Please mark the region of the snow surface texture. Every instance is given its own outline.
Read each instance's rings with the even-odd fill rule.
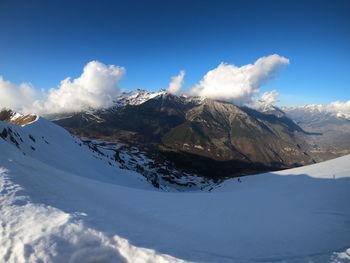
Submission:
[[[0,121],[0,262],[249,262],[350,262],[350,155],[319,164],[278,172],[245,177],[239,182],[235,179],[228,180],[212,193],[194,192],[170,193],[156,190],[137,173],[108,165],[105,159],[91,155],[91,150],[78,139],[59,127],[43,119],[39,119],[23,128]]]

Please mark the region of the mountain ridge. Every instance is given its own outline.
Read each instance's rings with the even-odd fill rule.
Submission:
[[[134,144],[152,145],[157,150],[161,149],[167,151],[176,152],[180,154],[192,154],[218,161],[238,161],[252,164],[259,163],[272,169],[302,165],[314,162],[307,152],[308,148],[303,138],[304,131],[293,122],[288,120],[286,116],[262,113],[237,106],[229,102],[215,100],[199,97],[177,96],[164,91],[147,99],[142,95],[151,95],[137,90],[144,98],[130,104],[119,105],[106,109],[98,110],[92,113],[77,113],[68,118],[55,119],[54,122],[66,128],[78,136]]]
[[[330,159],[350,153],[350,146],[348,142],[350,135],[350,124],[343,115],[327,113],[323,105],[310,105],[292,108],[284,107],[280,108],[271,104],[261,101],[250,107],[244,106],[239,107],[229,102],[209,99],[204,97],[180,96],[174,95],[164,90],[153,92],[138,89],[131,92],[124,92],[116,98],[112,107],[73,113],[67,113],[48,115],[49,119],[66,128],[71,132],[81,137],[122,143],[150,148],[152,152],[158,152],[160,160],[166,157],[184,160],[187,158],[193,162],[198,158],[209,158],[202,162],[215,161],[210,167],[214,167],[218,162],[225,167],[224,162],[234,161],[231,166],[246,167],[249,163],[257,167],[268,167],[272,169],[286,168]],[[205,167],[191,172],[202,173],[207,169],[212,174],[218,173],[215,169],[207,167],[200,162]],[[194,169],[186,161],[186,169]],[[237,161],[245,163],[241,165]],[[304,114],[305,109],[309,112]],[[184,165],[183,161],[180,166]]]

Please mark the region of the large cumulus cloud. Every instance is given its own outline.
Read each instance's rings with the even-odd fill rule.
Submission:
[[[111,106],[116,96],[118,95],[119,91],[118,83],[125,73],[125,69],[124,68],[112,65],[107,66],[97,61],[91,61],[85,66],[82,75],[75,79],[68,78],[62,81],[57,89],[52,89],[48,92],[46,101],[42,103],[38,101],[37,106],[40,111],[55,112],[53,113],[62,112],[73,112],[90,109],[96,109]]]
[[[289,59],[275,54],[257,59],[254,64],[248,64],[240,67],[230,64],[221,63],[219,66],[205,74],[202,80],[188,91],[189,95],[201,96],[215,99],[226,100],[239,104],[250,103],[253,99],[260,91],[260,87],[275,77],[279,70],[284,65],[289,64]]]
[[[112,105],[113,101],[120,91],[118,84],[120,80],[125,74],[125,68],[112,65],[107,66],[97,61],[91,61],[84,67],[83,72],[79,77],[75,79],[67,78],[60,82],[59,86],[55,89],[51,89],[46,93],[38,92],[29,85],[25,83],[18,85],[12,83],[4,80],[0,76],[0,106],[11,108],[18,111],[25,112],[32,112],[42,114],[69,112],[78,112],[84,110],[108,107]]]
[[[23,83],[19,85],[17,85],[9,81],[3,80],[5,79],[0,75],[0,109],[4,107],[22,111],[26,109],[32,108],[33,102],[38,98],[39,94],[31,85],[27,83]]]

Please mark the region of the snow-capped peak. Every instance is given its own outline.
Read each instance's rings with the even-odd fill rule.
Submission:
[[[130,92],[124,92],[120,95],[118,96],[114,102],[116,107],[120,107],[130,105],[139,105],[151,99],[162,98],[164,98],[168,96],[172,96],[180,99],[184,102],[186,103],[193,102],[198,104],[202,102],[207,98],[203,97],[193,96],[179,95],[175,95],[170,93],[166,90],[165,89],[161,89],[158,91],[154,92],[150,92],[145,90],[138,89]]]
[[[263,100],[258,100],[248,104],[245,104],[246,107],[251,108],[258,111],[266,114],[270,114],[274,115],[278,117],[283,117],[285,116],[285,112],[278,107],[270,103]]]
[[[129,92],[124,92],[120,95],[119,95],[115,101],[115,105],[118,106],[134,105],[138,105],[143,103],[147,101],[160,95],[167,94],[167,90],[162,89],[157,92],[151,92],[144,90],[139,89]]]
[[[321,104],[308,104],[306,105],[294,107],[284,107],[290,110],[301,110],[306,111],[310,113],[320,113],[325,112],[325,106]]]

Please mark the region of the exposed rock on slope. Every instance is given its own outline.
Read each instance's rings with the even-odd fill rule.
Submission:
[[[21,126],[25,125],[36,120],[37,116],[38,115],[33,114],[29,114],[25,115],[15,112],[9,109],[5,109],[0,110],[0,121],[4,121],[15,124]]]
[[[177,168],[170,160],[156,152],[152,153],[135,146],[131,147],[127,145],[108,142],[95,141],[80,139],[70,134],[61,127],[50,122],[40,117],[36,117],[34,121],[21,127],[10,123],[0,121],[0,140],[6,142],[10,145],[15,146],[19,152],[26,156],[60,169],[65,169],[76,174],[84,174],[84,176],[97,177],[101,180],[105,180],[110,183],[124,184],[125,181],[135,184],[147,189],[154,187],[167,191],[187,191],[200,190],[207,191],[215,188],[220,181],[215,181],[198,175],[192,172]],[[23,116],[11,111],[6,111],[7,115],[16,116]],[[6,119],[11,120],[11,116]]]
[[[164,93],[150,99],[140,104],[119,106],[90,113],[82,112],[54,121],[58,124],[66,128],[78,136],[114,141],[132,144],[140,144],[148,146],[154,150],[174,153],[174,161],[187,159],[196,161],[194,165],[186,165],[200,172],[207,169],[215,173],[213,168],[208,169],[208,162],[215,162],[218,170],[224,166],[228,168],[218,172],[224,176],[232,176],[239,173],[233,169],[230,173],[229,168],[240,167],[240,172],[249,173],[249,169],[255,172],[307,164],[313,162],[312,158],[308,155],[303,130],[287,117],[261,113],[247,108],[240,108],[230,103],[194,97],[180,97]],[[94,121],[97,117],[101,121]],[[199,157],[197,161],[195,156]]]

